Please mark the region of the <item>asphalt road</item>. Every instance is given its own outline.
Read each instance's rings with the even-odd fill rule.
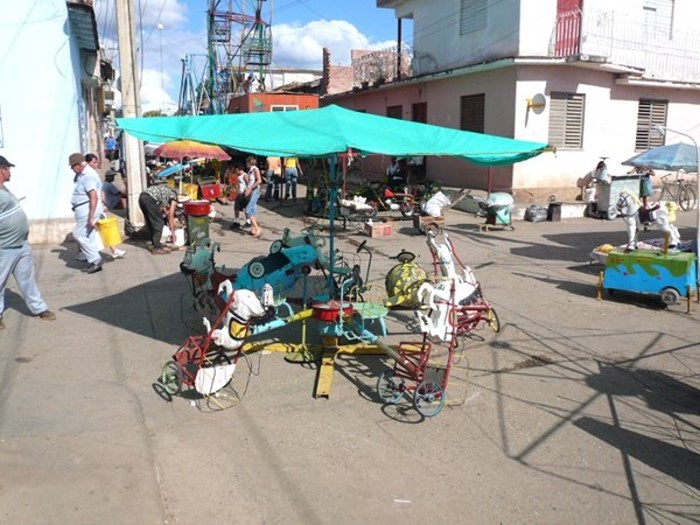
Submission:
[[[9,525],[86,524],[360,524],[456,523],[483,524],[699,523],[700,519],[700,304],[663,308],[653,298],[623,294],[596,300],[599,265],[589,265],[589,251],[600,243],[623,243],[625,234],[622,222],[575,219],[553,223],[516,223],[515,231],[479,231],[481,219],[453,210],[447,216],[447,228],[462,259],[473,268],[489,301],[497,310],[504,328],[497,335],[487,329],[473,333],[458,353],[448,392],[449,404],[436,418],[423,419],[405,398],[394,406],[380,403],[375,391],[377,376],[393,362],[384,356],[338,355],[329,399],[314,399],[315,367],[287,363],[279,353],[256,352],[239,362],[232,384],[242,399],[224,398],[217,405],[181,397],[165,400],[157,387],[161,367],[189,335],[201,333],[200,315],[193,310],[188,284],[178,267],[184,252],[152,257],[139,242],[128,242],[126,259],[106,263],[104,271],[90,276],[80,272],[73,244],[34,247],[44,297],[59,318],[52,323],[29,317],[12,280],[7,294],[6,329],[0,333],[0,523]],[[300,204],[261,212],[262,240],[228,230],[230,207],[211,226],[211,236],[222,245],[216,261],[232,269],[265,252],[286,226],[301,231]],[[399,249],[413,249],[426,266],[431,260],[424,240],[408,222],[395,222],[392,237],[367,240],[374,254],[369,278],[379,291]],[[418,340],[411,312],[399,311],[388,316],[389,342]],[[336,236],[337,246],[351,256],[365,237],[354,226]],[[292,324],[269,338],[288,343],[301,342],[301,326]],[[694,236],[695,212],[679,214],[682,238]],[[309,341],[317,336],[309,323]]]

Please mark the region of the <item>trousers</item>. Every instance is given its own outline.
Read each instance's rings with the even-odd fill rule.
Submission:
[[[10,274],[13,275],[26,305],[34,316],[48,309],[47,305],[43,299],[37,283],[33,257],[29,244],[26,240],[20,248],[0,248],[0,318],[5,308],[5,293]]]
[[[145,192],[140,194],[139,199],[139,206],[143,213],[147,226],[149,230],[154,248],[162,248],[163,246],[161,240],[163,229],[165,222],[161,209],[155,199]]]
[[[101,256],[99,252],[102,247],[102,243],[96,228],[88,226],[88,214],[75,214],[76,225],[73,231],[73,236],[78,243],[81,251],[85,254],[87,262],[91,264],[101,262]]]

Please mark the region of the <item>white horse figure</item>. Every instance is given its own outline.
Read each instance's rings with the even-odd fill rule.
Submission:
[[[217,345],[230,350],[234,350],[240,348],[244,342],[247,332],[250,319],[266,315],[266,309],[256,294],[252,291],[244,289],[234,290],[230,280],[225,280],[219,285],[218,292],[219,296],[227,302],[233,293],[235,296],[227,312],[224,322],[224,326],[220,329],[211,330],[211,324],[207,318],[203,318],[203,323],[208,333],[212,332],[212,341]]]
[[[678,207],[675,202],[668,201],[662,206],[657,209],[647,210],[643,210],[638,197],[626,191],[622,191],[619,196],[616,205],[617,210],[622,217],[626,225],[628,233],[628,242],[625,250],[637,249],[637,235],[638,227],[644,222],[651,222],[659,226],[661,230],[669,235],[669,249],[676,249],[680,242],[680,237],[679,232],[674,224]],[[648,220],[644,220],[639,216],[646,211],[648,214]]]
[[[425,283],[421,285],[417,293],[418,299],[431,310],[427,315],[417,310],[416,315],[419,322],[421,331],[441,340],[450,342],[452,335],[451,325],[449,316],[452,309],[469,298],[475,291],[478,285],[471,268],[465,266],[461,273],[457,271],[449,239],[445,233],[446,243],[437,244],[432,235],[428,235],[428,243],[439,264],[441,279],[437,284]]]

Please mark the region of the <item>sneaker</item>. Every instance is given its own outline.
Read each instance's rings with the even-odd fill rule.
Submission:
[[[75,258],[76,260],[81,261],[86,261],[87,259],[85,254],[81,251],[80,251],[76,254]]]
[[[90,265],[83,269],[81,271],[87,274],[92,274],[98,272],[102,270],[102,260],[99,260],[99,261],[95,263],[91,263]]]
[[[123,258],[126,254],[127,253],[126,250],[116,249],[115,251],[111,253],[111,257],[114,259]]]
[[[50,310],[46,310],[38,314],[38,317],[43,320],[48,321],[52,321],[56,319],[56,315],[52,312]]]

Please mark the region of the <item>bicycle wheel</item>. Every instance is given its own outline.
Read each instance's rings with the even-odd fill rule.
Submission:
[[[696,204],[697,197],[693,189],[687,186],[679,187],[678,198],[678,202],[679,206],[683,211],[687,211],[691,210],[695,208]]]

